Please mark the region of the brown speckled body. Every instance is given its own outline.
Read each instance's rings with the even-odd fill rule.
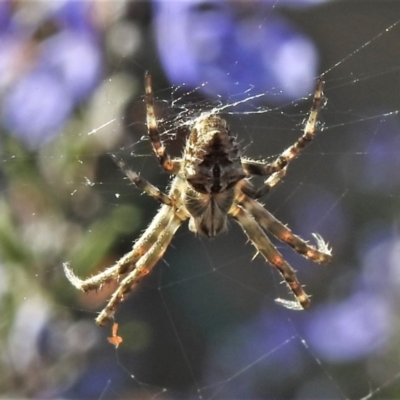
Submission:
[[[191,217],[189,226],[191,230],[210,237],[215,236],[226,228],[227,214],[234,201],[234,186],[246,176],[242,166],[238,147],[234,137],[232,136],[225,120],[215,115],[202,114],[195,122],[186,144],[181,167],[181,172],[189,185],[184,197],[184,203]]]

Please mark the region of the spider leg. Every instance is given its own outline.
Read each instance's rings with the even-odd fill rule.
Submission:
[[[158,158],[161,165],[165,170],[171,173],[175,174],[179,172],[181,163],[179,159],[171,159],[171,158],[161,140],[158,128],[157,120],[155,114],[154,107],[154,103],[151,79],[151,75],[146,71],[145,76],[145,98],[147,118],[147,122],[148,134],[153,148],[155,153]]]
[[[176,203],[174,199],[179,195],[183,183],[179,177],[175,177],[171,184],[169,195],[165,195],[168,199],[161,208],[145,231],[134,244],[132,250],[126,254],[115,264],[103,271],[91,277],[85,279],[81,279],[75,275],[68,262],[63,264],[64,271],[66,276],[73,286],[80,290],[87,292],[92,290],[101,289],[103,285],[130,271],[134,267],[136,263],[153,245],[158,239],[160,233],[167,225],[174,214],[178,216],[182,221],[188,218],[188,214],[182,209],[165,204],[169,201]]]
[[[282,255],[278,252],[254,218],[250,214],[250,213],[240,206],[235,203],[230,209],[229,214],[239,223],[249,239],[256,248],[258,252],[262,254],[266,261],[277,268],[290,288],[302,309],[304,309],[310,306],[310,300],[299,283],[296,277],[295,272],[289,264],[283,259]]]
[[[313,99],[311,110],[302,135],[294,144],[289,147],[279,156],[272,162],[266,164],[262,162],[249,159],[242,159],[242,165],[245,172],[249,175],[271,175],[285,168],[313,139],[317,131],[317,121],[320,110],[326,104],[326,99],[323,94],[324,81],[319,78],[316,88]],[[258,198],[264,195],[270,189],[267,179],[264,186],[246,193],[253,198]]]
[[[173,214],[167,225],[162,232],[158,232],[158,238],[150,248],[137,262],[134,270],[133,270],[121,281],[119,286],[112,296],[107,305],[101,312],[96,319],[96,323],[101,326],[105,325],[111,317],[112,318],[118,306],[124,299],[127,294],[134,288],[141,278],[150,273],[152,269],[155,265],[162,257],[177,230],[183,222],[184,218],[180,217],[175,214]]]
[[[175,211],[176,202],[173,193],[180,181],[176,179],[171,186],[170,195],[165,194],[156,187],[141,177],[135,172],[128,168],[122,160],[118,160],[113,154],[113,159],[124,172],[127,176],[137,187],[164,204],[152,222],[141,237],[134,245],[131,251],[125,254],[117,263],[106,269],[104,271],[86,279],[81,279],[75,275],[68,262],[63,264],[65,274],[72,285],[78,289],[86,292],[97,289],[101,289],[104,284],[109,282],[128,272],[134,266],[138,259],[145,254],[157,239],[160,230]]]
[[[331,251],[325,242],[318,235],[314,235],[317,241],[317,248],[311,246],[305,241],[292,233],[293,232],[277,219],[257,201],[252,199],[244,194],[238,193],[236,197],[235,201],[246,210],[250,213],[252,217],[256,220],[261,227],[269,231],[278,239],[288,244],[297,252],[305,257],[318,263],[328,263],[332,260]]]
[[[164,205],[142,235],[135,243],[131,251],[127,253],[115,264],[95,275],[82,280],[74,274],[68,262],[63,264],[64,270],[66,276],[73,286],[80,290],[86,292],[97,289],[101,289],[105,284],[128,272],[144,254],[146,254],[155,242],[160,234],[160,232],[168,222],[174,212],[173,208]]]
[[[143,191],[150,196],[156,199],[160,202],[169,206],[174,207],[176,203],[174,199],[170,196],[164,193],[159,189],[143,178],[142,178],[134,171],[127,166],[121,159],[117,159],[115,155],[111,155],[114,161],[121,169],[125,173],[128,178],[135,186]]]
[[[250,181],[246,180],[243,180],[238,183],[237,187],[240,187],[241,191],[248,196],[253,199],[260,197],[258,194],[261,189],[262,191],[262,196],[266,194],[279,183],[286,176],[287,170],[287,166],[282,169],[270,175],[264,182],[261,188],[256,188],[251,185]]]

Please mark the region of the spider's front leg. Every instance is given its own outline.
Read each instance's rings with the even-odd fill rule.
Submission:
[[[145,76],[145,97],[147,120],[147,126],[149,138],[155,153],[162,167],[167,171],[174,174],[178,173],[180,169],[181,161],[178,159],[171,159],[171,158],[161,140],[158,128],[157,120],[155,115],[154,106],[153,92],[152,87],[151,77],[150,73],[146,71]]]
[[[279,156],[272,162],[266,164],[262,162],[243,158],[242,163],[243,168],[248,175],[269,175],[274,174],[286,168],[289,163],[313,140],[317,131],[318,131],[317,126],[318,116],[321,109],[326,103],[326,99],[323,93],[324,81],[318,79],[316,88],[313,99],[312,107],[302,135],[294,144],[289,147]],[[267,179],[262,187],[254,189],[245,188],[245,193],[249,196],[255,199],[259,198],[267,193],[270,189],[270,185]],[[282,176],[277,176],[279,181],[283,177],[284,173]]]

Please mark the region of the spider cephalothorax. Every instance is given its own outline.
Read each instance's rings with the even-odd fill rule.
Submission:
[[[161,208],[147,229],[135,243],[131,251],[126,254],[112,266],[94,276],[82,280],[73,273],[67,262],[63,266],[67,277],[74,286],[84,291],[99,289],[106,283],[112,280],[120,280],[119,285],[105,308],[95,320],[100,325],[104,325],[114,314],[117,307],[143,276],[149,273],[156,263],[160,260],[176,231],[185,220],[189,219],[189,227],[192,231],[211,237],[215,236],[226,228],[228,215],[237,221],[257,250],[270,264],[277,268],[292,291],[297,302],[280,301],[285,305],[295,308],[307,308],[310,302],[308,297],[297,280],[295,272],[273,245],[264,232],[267,231],[305,257],[319,263],[328,263],[331,259],[331,252],[320,236],[313,234],[317,242],[316,248],[295,235],[256,200],[266,193],[282,179],[290,162],[313,138],[316,132],[318,112],[325,102],[323,95],[323,82],[319,79],[314,96],[312,108],[302,136],[271,163],[246,159],[241,156],[238,146],[224,119],[214,114],[204,113],[194,120],[182,157],[172,159],[161,141],[155,116],[150,74],[146,74],[145,81],[148,134],[155,153],[162,167],[174,176],[168,194],[164,193],[130,169],[120,160],[115,160],[133,184],[162,203]],[[257,188],[250,184],[247,178],[253,175],[267,176],[264,184]]]

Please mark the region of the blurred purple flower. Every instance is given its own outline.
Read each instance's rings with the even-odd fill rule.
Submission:
[[[65,87],[56,75],[47,73],[42,70],[40,71],[35,71],[26,76],[15,85],[4,100],[2,115],[5,126],[30,147],[34,148],[40,145],[45,141],[57,135],[59,130],[69,115],[72,110],[73,105],[72,100],[65,91]]]
[[[10,27],[11,23],[10,3],[11,2],[7,1],[2,0],[4,1],[0,1],[0,35],[4,32],[8,31]]]
[[[97,35],[97,31],[93,23],[92,16],[93,18],[93,2],[87,1],[68,0],[60,3],[59,6],[55,9],[53,17],[57,20],[59,26],[67,30],[72,30],[80,34],[88,34]]]
[[[53,7],[41,8],[42,16],[29,29],[23,24],[18,24],[18,18],[13,23],[15,32],[0,34],[0,70],[1,74],[0,87],[3,91],[2,118],[3,125],[31,148],[35,148],[57,135],[78,103],[88,96],[95,88],[100,81],[102,72],[102,50],[94,28],[90,11],[93,3],[68,1]],[[56,24],[58,31],[42,41],[31,39],[30,35],[47,19]]]
[[[89,95],[99,82],[101,77],[101,71],[102,59],[99,46],[91,36],[68,30],[61,33],[47,40],[44,48],[41,62],[43,69],[50,68],[57,72],[62,80],[66,90],[71,96],[73,101],[77,102]]]
[[[309,320],[304,326],[305,334],[310,346],[317,352],[319,357],[329,361],[338,362],[355,361],[368,356],[387,345],[393,333],[393,324],[392,319],[396,312],[398,291],[400,280],[398,256],[400,252],[400,241],[391,234],[391,226],[380,220],[376,220],[364,228],[364,233],[358,234],[359,241],[358,246],[362,269],[361,273],[354,280],[355,274],[348,272],[353,279],[354,293],[340,303],[323,305],[316,311],[311,311]]]
[[[381,297],[365,290],[357,292],[347,299],[337,304],[330,304],[322,306],[311,314],[309,320],[304,325],[305,337],[310,347],[322,358],[327,361],[334,362],[355,361],[367,356],[386,345],[390,337],[391,312],[386,301]]]
[[[185,84],[191,87],[199,87],[204,84],[202,90],[211,96],[237,100],[249,97],[249,90],[255,89],[254,94],[266,91],[270,101],[280,102],[306,95],[312,90],[317,69],[318,57],[317,51],[311,40],[302,34],[285,19],[272,10],[268,13],[247,13],[243,15],[236,11],[233,3],[222,0],[207,1],[195,0],[180,2],[167,2],[155,0],[155,29],[160,57],[168,78],[175,85]]]

